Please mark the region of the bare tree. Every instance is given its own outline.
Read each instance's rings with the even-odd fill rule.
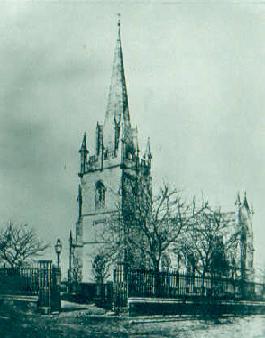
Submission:
[[[110,275],[110,267],[112,262],[111,257],[110,258],[107,251],[100,251],[95,257],[93,262],[92,263],[92,271],[94,275],[95,281],[100,284],[103,284],[107,277],[108,278]]]
[[[187,255],[188,263],[192,263],[197,272],[201,273],[204,281],[205,276],[208,272],[211,275],[224,275],[229,273],[230,265],[228,258],[228,254],[234,251],[238,242],[238,233],[234,232],[230,233],[228,230],[228,225],[221,210],[212,210],[209,206],[193,218],[193,222],[186,233],[185,238],[186,246],[184,252]]]
[[[160,189],[159,193],[152,199],[151,212],[147,215],[144,204],[141,204],[138,209],[141,215],[139,225],[146,238],[146,252],[149,256],[154,270],[158,272],[160,267],[162,255],[167,252],[170,247],[176,247],[177,244],[185,231],[188,227],[195,214],[200,213],[200,210],[195,210],[195,205],[191,203],[186,203],[183,199],[181,193],[176,189],[172,189],[165,183]]]
[[[0,233],[0,259],[11,267],[18,267],[22,266],[32,257],[41,255],[48,247],[49,245],[41,241],[38,237],[34,230],[26,225],[15,225],[10,222]]]
[[[117,255],[123,256],[131,267],[136,261],[136,257],[138,257],[138,264],[148,265],[158,273],[163,255],[169,250],[171,246],[176,247],[182,235],[189,226],[192,219],[206,208],[206,204],[196,208],[195,203],[189,203],[185,202],[180,191],[174,188],[170,188],[168,184],[164,184],[160,189],[157,195],[152,198],[151,192],[148,190],[148,186],[144,189],[138,189],[137,182],[132,180],[128,184],[123,196],[124,201],[117,215],[111,220],[112,238],[112,246],[113,253],[120,253]],[[128,194],[128,199],[125,195]]]

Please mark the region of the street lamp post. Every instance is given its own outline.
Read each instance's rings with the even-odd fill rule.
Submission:
[[[57,239],[57,241],[55,245],[55,251],[57,255],[57,266],[59,269],[60,265],[60,257],[62,249],[62,244],[60,239]]]

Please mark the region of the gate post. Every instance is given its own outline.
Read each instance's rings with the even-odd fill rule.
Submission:
[[[38,304],[39,310],[44,314],[49,314],[51,311],[51,277],[52,279],[51,272],[51,267],[52,261],[50,260],[39,260],[39,287]]]
[[[54,266],[53,265],[52,270],[51,297],[51,311],[54,312],[60,312],[61,310],[61,269]]]
[[[128,310],[128,270],[126,264],[119,262],[117,266],[114,271],[114,302],[113,306],[114,308],[114,312],[118,314],[121,312],[127,312]]]

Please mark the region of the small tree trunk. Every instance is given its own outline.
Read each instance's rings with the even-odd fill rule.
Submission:
[[[154,266],[154,280],[155,294],[156,296],[160,296],[160,283],[161,285],[160,280],[159,264],[159,260],[155,259],[153,262]]]
[[[104,288],[103,277],[101,276],[97,276],[96,281],[96,302],[95,302],[97,306],[102,306],[104,302]]]
[[[203,269],[202,276],[202,286],[201,284],[202,292],[203,297],[205,294],[205,269]]]

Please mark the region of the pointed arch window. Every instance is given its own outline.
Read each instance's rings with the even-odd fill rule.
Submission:
[[[101,209],[105,207],[105,195],[106,189],[102,181],[97,181],[95,185],[95,208],[96,210]]]

